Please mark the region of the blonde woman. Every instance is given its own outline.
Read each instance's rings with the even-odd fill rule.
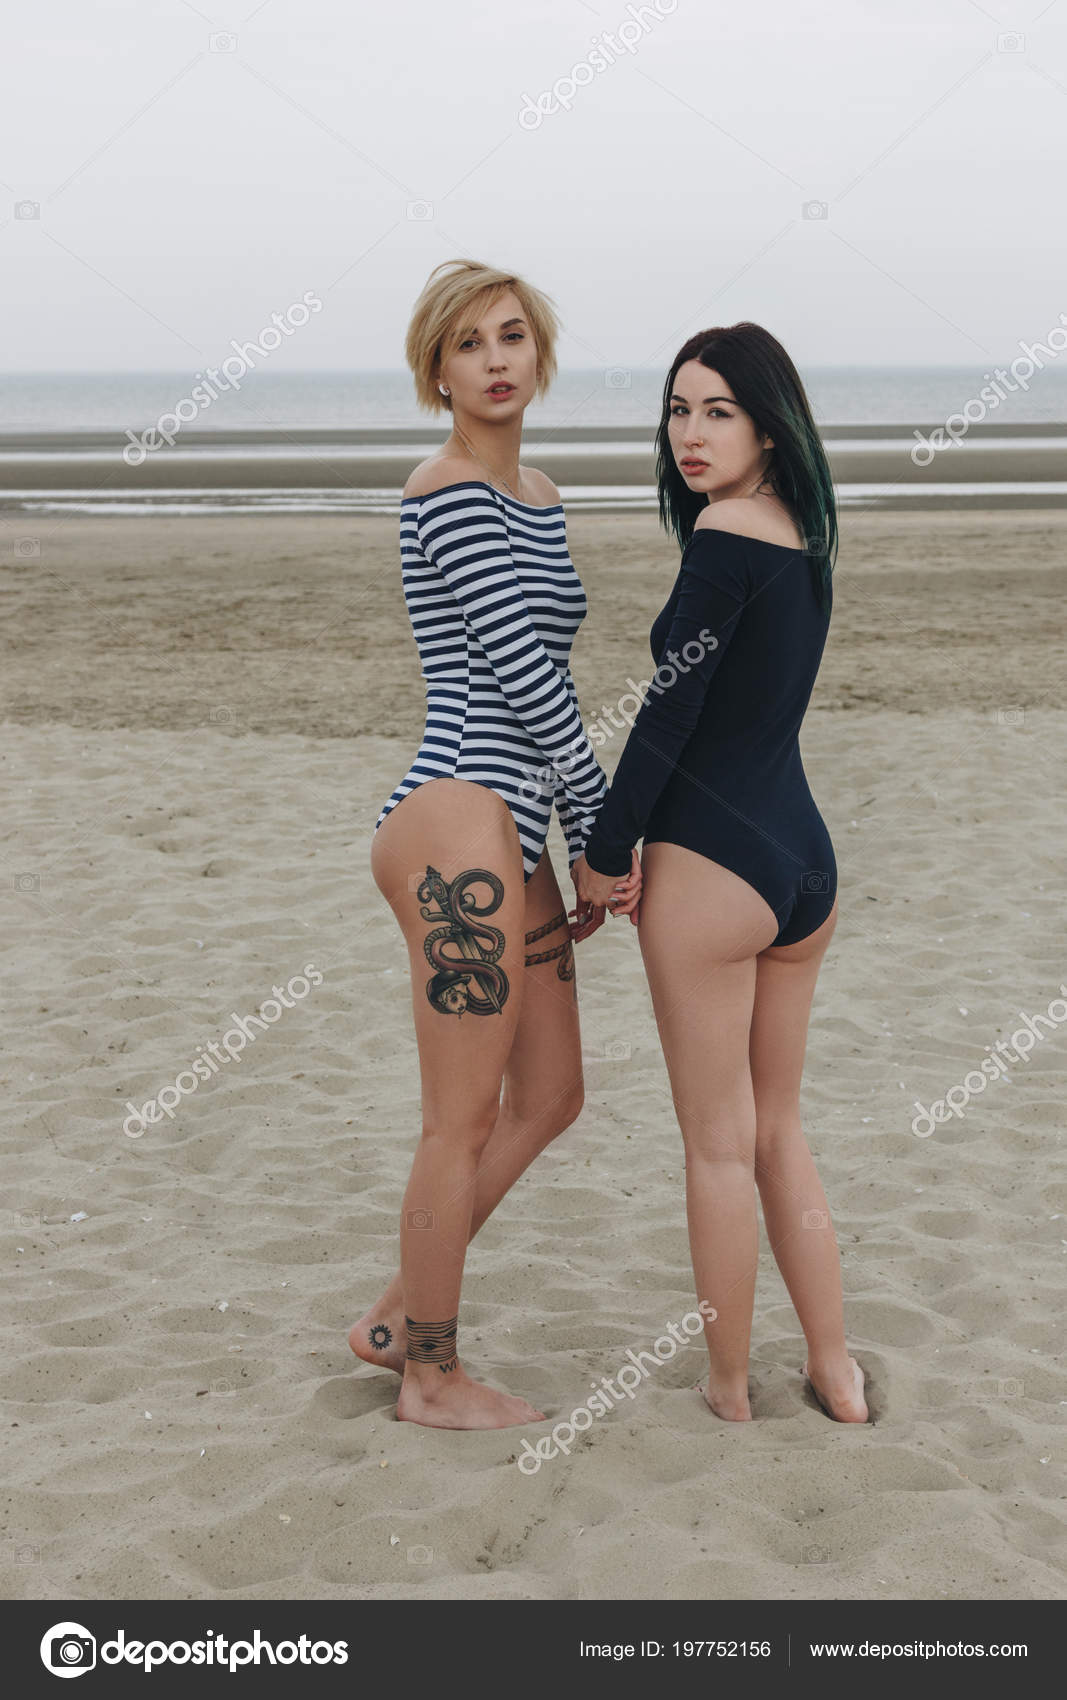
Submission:
[[[405,347],[421,406],[453,417],[450,437],[407,481],[400,510],[404,590],[427,689],[427,721],[421,749],[377,817],[370,861],[375,882],[396,916],[408,947],[422,1090],[422,1131],[402,1205],[399,1274],[348,1336],[357,1356],[401,1373],[397,1419],[448,1428],[496,1428],[538,1421],[543,1415],[525,1400],[469,1378],[460,1362],[457,1335],[460,1293],[467,1242],[538,1153],[577,1118],[584,1098],[571,929],[544,842],[555,803],[574,864],[607,787],[580,720],[568,657],[587,602],[568,552],[560,493],[546,475],[518,463],[524,411],[555,376],[557,321],[549,299],[514,274],[463,259],[435,268],[414,309]],[[640,874],[638,857],[604,900],[622,915],[638,901]],[[604,916],[592,905],[581,938]]]

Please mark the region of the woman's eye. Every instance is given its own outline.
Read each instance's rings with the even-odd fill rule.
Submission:
[[[460,350],[464,350],[468,348],[476,346],[478,338],[469,338],[460,344]],[[504,340],[510,340],[514,338],[518,340],[523,340],[525,333],[514,331],[516,332],[506,333]]]
[[[679,416],[687,410],[677,404],[671,407],[670,411],[673,416]]]

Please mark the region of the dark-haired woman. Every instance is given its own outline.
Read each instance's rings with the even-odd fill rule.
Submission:
[[[660,517],[684,547],[678,579],[650,634],[656,671],[582,855],[571,868],[579,900],[576,928],[594,905],[612,905],[612,884],[631,864],[631,849],[644,838],[642,899],[633,909],[686,1154],[687,1214],[697,1292],[714,1310],[704,1329],[711,1367],[702,1391],[712,1411],[726,1420],[749,1421],[748,1364],[758,1249],[755,1191],[759,1190],[769,1239],[807,1340],[804,1373],[824,1410],[839,1421],[867,1421],[863,1372],[846,1348],[838,1251],[825,1196],[801,1126],[799,1099],[809,1017],[818,970],[837,922],[836,865],[829,835],[807,786],[797,739],[827,637],[837,528],[830,472],[799,375],[782,345],[758,325],[743,324],[699,333],[682,347],[669,372],[658,439]]]

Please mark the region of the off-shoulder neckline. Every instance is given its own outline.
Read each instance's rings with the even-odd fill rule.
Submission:
[[[746,543],[753,543],[794,554],[806,555],[808,551],[796,545],[782,545],[760,538],[716,527],[696,527],[685,547],[686,549],[700,536],[716,536],[731,537]]]
[[[478,488],[485,489],[507,501],[511,502],[516,506],[538,513],[555,512],[563,507],[562,501],[546,506],[539,506],[522,502],[484,481],[466,480],[444,486],[416,495],[401,497],[402,502],[416,502],[434,496],[465,488]]]

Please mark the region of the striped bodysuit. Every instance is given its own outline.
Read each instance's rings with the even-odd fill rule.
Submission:
[[[569,863],[580,855],[606,789],[606,779],[583,729],[569,665],[571,643],[588,608],[583,587],[569,556],[562,504],[535,508],[478,481],[465,481],[402,500],[400,533],[403,586],[427,691],[427,718],[421,746],[409,770],[384,805],[374,828],[419,784],[440,777],[462,778],[493,790],[508,804],[518,831],[526,882],[532,876],[543,851],[554,803],[568,843]]]

